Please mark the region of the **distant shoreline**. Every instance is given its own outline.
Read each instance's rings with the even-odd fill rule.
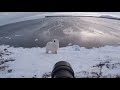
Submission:
[[[63,15],[58,16],[60,15],[56,16],[45,16],[45,18],[52,17],[90,17],[101,18],[112,19],[116,20],[120,20],[120,18],[111,16],[106,15],[96,16],[78,16],[66,15],[65,16]]]
[[[57,15],[59,16],[45,16],[46,18],[49,17],[100,17],[98,16],[78,16],[66,15],[59,15],[61,16]]]

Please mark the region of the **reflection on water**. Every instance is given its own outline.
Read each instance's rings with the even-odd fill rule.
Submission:
[[[86,31],[82,31],[80,32],[72,33],[71,37],[72,36],[71,38],[75,38],[75,39],[77,43],[78,44],[83,47],[91,48],[92,47],[98,47],[106,45],[112,45],[117,44],[120,40],[120,38],[114,36],[104,33],[93,33]]]

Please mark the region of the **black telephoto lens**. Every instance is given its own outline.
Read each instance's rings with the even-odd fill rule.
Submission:
[[[64,61],[59,61],[61,62],[57,62],[54,66],[51,76],[53,78],[74,78],[74,72],[71,66],[68,62]]]

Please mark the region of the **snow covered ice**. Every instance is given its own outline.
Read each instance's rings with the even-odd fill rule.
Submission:
[[[52,70],[55,63],[59,61],[66,61],[70,63],[75,73],[76,78],[81,78],[92,77],[93,74],[95,77],[95,73],[99,73],[99,67],[94,67],[98,64],[102,62],[107,66],[103,66],[102,69],[102,76],[107,77],[113,77],[116,75],[120,76],[120,46],[115,47],[111,46],[107,46],[98,48],[87,49],[83,47],[80,47],[76,45],[65,47],[59,49],[58,54],[46,54],[45,51],[45,47],[43,48],[38,47],[30,48],[25,48],[19,47],[21,48],[10,47],[5,45],[1,45],[0,48],[0,52],[1,52],[5,49],[12,53],[9,55],[2,55],[2,57],[0,57],[0,60],[5,60],[11,58],[16,60],[8,62],[0,65],[0,67],[5,66],[9,66],[4,69],[5,70],[0,70],[0,78],[35,78],[41,78],[46,74],[50,74]],[[108,60],[109,64],[103,62],[107,62]],[[50,78],[50,77],[51,76],[47,77]],[[3,53],[5,53],[4,51]]]

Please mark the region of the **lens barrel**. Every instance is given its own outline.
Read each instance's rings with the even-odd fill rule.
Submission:
[[[53,78],[74,78],[74,72],[71,66],[68,62],[64,61],[61,61],[57,62],[54,66],[51,76]]]

